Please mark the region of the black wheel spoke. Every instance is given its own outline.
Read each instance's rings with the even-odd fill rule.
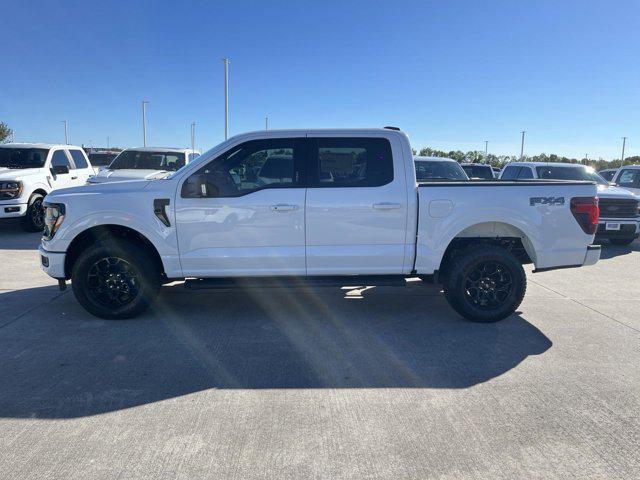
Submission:
[[[123,259],[118,257],[105,257],[95,262],[89,269],[86,280],[89,291],[94,300],[103,305],[111,307],[118,307],[126,305],[135,299],[139,293],[139,285],[137,272],[130,263]]]
[[[485,310],[490,310],[498,308],[504,304],[510,296],[513,290],[513,277],[510,271],[502,263],[495,261],[484,261],[477,264],[471,269],[467,273],[463,281],[464,289],[467,300],[478,308]]]

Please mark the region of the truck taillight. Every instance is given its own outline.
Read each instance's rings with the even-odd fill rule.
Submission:
[[[599,214],[598,197],[576,197],[571,199],[570,208],[574,217],[584,232],[591,235],[596,233],[598,226]]]

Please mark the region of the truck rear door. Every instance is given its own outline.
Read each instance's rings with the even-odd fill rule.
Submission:
[[[306,198],[306,254],[307,274],[314,275],[399,274],[403,271],[408,204],[402,149],[399,141],[392,136],[370,134],[366,135],[340,136],[328,134],[308,134],[309,155],[308,171],[308,186]]]

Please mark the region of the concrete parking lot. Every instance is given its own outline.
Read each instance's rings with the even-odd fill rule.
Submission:
[[[166,286],[153,310],[135,320],[112,322],[91,317],[77,304],[70,289],[63,293],[38,267],[38,235],[23,233],[16,224],[0,224],[0,474],[1,478],[238,478],[351,478],[638,478],[640,467],[640,243],[627,247],[604,246],[603,260],[594,267],[529,275],[528,293],[519,313],[498,324],[480,325],[463,321],[451,310],[438,289],[417,280],[408,288],[350,288],[210,290],[191,292],[178,285]]]

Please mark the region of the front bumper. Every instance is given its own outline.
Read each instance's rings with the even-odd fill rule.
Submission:
[[[622,219],[600,219],[597,232],[596,233],[596,238],[601,239],[608,239],[612,238],[617,239],[629,239],[638,238],[640,231],[640,223],[638,220]],[[620,230],[606,230],[606,223],[620,223]]]
[[[25,215],[27,210],[28,204],[12,203],[0,203],[0,219],[5,218],[12,218],[21,217]]]
[[[40,256],[40,263],[42,270],[50,276],[57,279],[66,279],[65,270],[65,253],[61,252],[50,252],[44,249],[41,244],[38,249]]]

